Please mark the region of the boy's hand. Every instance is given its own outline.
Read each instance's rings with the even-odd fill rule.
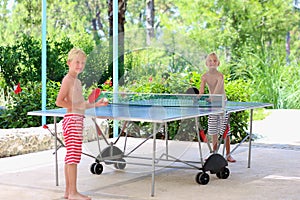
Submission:
[[[95,103],[96,108],[97,107],[102,106],[107,106],[109,102],[107,98],[101,98],[100,100]]]

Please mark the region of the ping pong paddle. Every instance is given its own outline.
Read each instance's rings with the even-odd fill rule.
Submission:
[[[207,142],[208,141],[206,136],[204,130],[200,130],[199,132],[200,138],[203,142]]]
[[[99,88],[95,88],[97,89],[94,89],[91,93],[88,98],[89,103],[94,103],[101,93],[101,90]]]
[[[227,123],[226,128],[223,134],[223,138],[224,140],[227,136],[229,132],[229,125]]]
[[[186,94],[199,94],[199,90],[198,89],[194,87],[191,87],[186,90]]]

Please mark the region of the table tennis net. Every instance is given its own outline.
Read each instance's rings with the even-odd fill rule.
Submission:
[[[150,106],[173,107],[215,107],[220,108],[224,107],[224,95],[210,95],[206,94],[202,95],[186,94],[173,94],[151,93],[126,93],[122,92],[116,93],[106,92],[102,92],[99,98],[107,98],[111,104],[116,104],[134,106]]]

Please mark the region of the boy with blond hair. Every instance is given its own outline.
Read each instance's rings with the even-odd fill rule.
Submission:
[[[105,106],[109,103],[105,99],[101,99],[93,104],[89,102],[84,99],[81,81],[78,79],[78,75],[84,70],[87,56],[86,56],[85,52],[78,48],[72,48],[68,54],[67,64],[69,68],[69,71],[63,79],[56,101],[56,105],[67,109],[67,113],[65,115],[62,123],[63,127],[63,132],[66,149],[65,166],[65,179],[66,185],[64,197],[65,199],[74,200],[91,200],[91,198],[82,194],[77,191],[77,166],[81,160],[82,148],[82,143],[83,135],[82,137],[84,116],[85,110],[91,108],[101,106]]]
[[[204,94],[205,90],[205,86],[207,85],[210,94],[220,94],[224,95],[225,101],[227,100],[225,91],[224,82],[224,77],[222,73],[218,71],[218,66],[219,68],[220,62],[218,57],[215,53],[211,53],[207,56],[206,61],[206,66],[208,67],[208,71],[204,74],[203,74],[201,78],[201,82],[199,92],[200,94]],[[208,134],[213,136],[212,137],[212,141],[213,149],[215,152],[217,150],[217,146],[218,134],[223,134],[226,128],[227,125],[230,130],[229,117],[228,113],[224,114],[226,115],[221,114],[217,115],[209,115],[208,120]],[[226,158],[228,162],[236,162],[236,161],[230,154],[230,135],[227,135],[226,140]]]

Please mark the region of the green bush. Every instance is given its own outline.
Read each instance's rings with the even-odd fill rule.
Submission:
[[[22,92],[15,94],[13,89],[10,90],[9,93],[10,98],[7,104],[5,105],[6,109],[2,111],[2,113],[0,116],[0,127],[5,129],[10,128],[19,128],[34,127],[41,126],[41,117],[37,116],[27,115],[28,112],[36,110],[41,110],[41,104],[42,106],[41,97],[41,82],[28,82],[24,85],[21,84]],[[47,81],[47,109],[55,108],[55,102],[58,90],[59,83],[51,81]],[[48,117],[47,122],[52,123],[53,119]]]
[[[39,118],[34,116],[28,116],[27,113],[29,111],[36,110],[37,108],[37,102],[41,102],[41,97],[39,94],[41,90],[41,85],[32,83],[32,84],[25,85],[21,85],[22,90],[23,91],[18,94],[14,94],[13,90],[10,91],[10,101],[4,106],[6,106],[6,110],[0,115],[1,120],[0,124],[1,128],[24,128],[28,127],[35,126],[37,125],[37,121],[39,121]]]
[[[251,83],[240,79],[229,81],[228,78],[225,82],[225,88],[227,97],[229,101],[245,102],[249,101],[252,93]],[[238,112],[232,113],[230,115],[231,137],[231,143],[233,143],[240,142],[247,134],[246,132],[248,128],[249,115],[249,111],[242,111]]]
[[[233,59],[231,63],[227,63],[226,69],[228,74],[230,73],[231,78],[236,79],[244,79],[251,83],[252,91],[250,99],[252,101],[265,102],[272,103],[276,109],[300,109],[300,86],[299,88],[300,82],[299,76],[300,74],[299,65],[296,58],[291,58],[292,62],[287,65],[284,48],[266,45],[268,46],[262,48],[260,53],[245,52],[242,58]]]
[[[19,82],[27,85],[27,82],[41,81],[41,60],[42,54],[41,45],[41,41],[37,40],[27,35],[23,35],[23,37],[18,41],[14,44],[10,46],[0,46],[0,67],[3,78],[7,86],[12,87]],[[64,75],[67,69],[66,62],[68,52],[73,46],[68,39],[64,39],[60,42],[54,41],[48,41],[47,46],[47,78],[54,81],[60,81]]]

